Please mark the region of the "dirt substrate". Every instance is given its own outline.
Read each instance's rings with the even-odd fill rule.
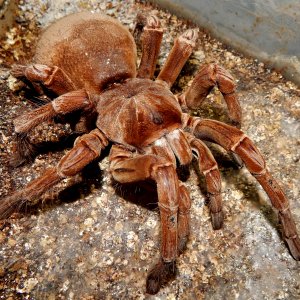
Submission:
[[[159,257],[160,224],[158,211],[155,205],[156,194],[142,188],[121,187],[112,182],[109,175],[107,158],[94,163],[81,174],[70,180],[65,180],[47,193],[35,207],[25,209],[0,223],[0,299],[229,299],[300,299],[300,264],[292,259],[281,237],[276,214],[272,209],[265,193],[245,168],[238,170],[224,151],[211,144],[222,174],[224,209],[226,214],[224,228],[218,232],[212,230],[205,194],[205,181],[192,169],[187,185],[192,199],[190,240],[187,249],[178,259],[178,276],[155,296],[145,295],[145,280],[147,272]],[[54,20],[75,11],[88,10],[106,13],[118,19],[132,30],[137,11],[147,11],[159,16],[165,30],[159,64],[162,65],[176,36],[188,28],[195,26],[168,13],[135,1],[36,1],[20,1],[15,26],[10,29],[1,43],[0,56],[0,119],[1,177],[0,190],[1,198],[25,185],[49,166],[54,166],[72,144],[74,137],[69,127],[52,122],[39,125],[32,134],[32,140],[47,142],[33,163],[16,168],[10,168],[8,162],[12,155],[14,134],[12,120],[21,113],[35,107],[32,93],[10,75],[10,64],[31,62],[35,42],[40,30]],[[200,29],[200,35],[196,49],[173,88],[173,92],[179,92],[188,85],[201,64],[205,62],[218,62],[232,72],[237,82],[238,92],[243,112],[243,129],[264,154],[269,168],[286,192],[298,227],[300,232],[300,204],[299,200],[300,166],[300,91],[294,84],[283,79],[280,74],[265,68],[262,63],[245,57],[219,42]],[[226,107],[219,92],[215,90],[195,114],[200,116],[228,122]]]

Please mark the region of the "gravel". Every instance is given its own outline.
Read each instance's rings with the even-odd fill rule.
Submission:
[[[187,184],[192,199],[191,222],[191,234],[187,249],[178,259],[178,276],[155,296],[145,295],[145,280],[147,272],[159,257],[159,237],[160,225],[155,192],[146,191],[143,187],[136,188],[115,186],[109,175],[107,158],[94,163],[81,174],[72,179],[65,180],[46,194],[37,205],[22,210],[0,224],[0,299],[248,299],[300,299],[300,264],[292,259],[281,237],[276,214],[272,209],[266,195],[246,169],[238,170],[224,151],[218,147],[210,145],[221,169],[224,206],[226,216],[224,229],[217,231],[212,230],[205,194],[204,179],[193,169]],[[8,163],[13,151],[14,139],[12,120],[24,111],[35,108],[31,94],[25,86],[10,75],[11,63],[29,63],[34,51],[34,45],[40,30],[56,19],[75,11],[88,10],[103,12],[118,19],[132,30],[137,12],[142,11],[155,14],[159,17],[165,29],[159,65],[163,64],[175,37],[188,28],[195,27],[190,21],[186,21],[141,1],[61,1],[36,0],[19,2],[15,25],[9,29],[1,42],[0,55],[0,143],[1,175],[0,192],[1,198],[21,188],[48,167],[55,165],[72,144],[71,129],[66,125],[61,125],[51,122],[39,125],[32,134],[33,141],[46,141],[49,147],[36,157],[33,163],[16,168],[10,167]],[[205,30],[200,28],[200,35],[196,49],[173,88],[174,93],[182,91],[191,81],[200,65],[205,62],[217,62],[230,70],[236,79],[243,112],[243,129],[264,154],[269,168],[283,187],[289,199],[296,223],[300,232],[300,204],[299,200],[300,164],[300,89],[256,60],[246,57],[211,37]],[[228,122],[226,107],[219,92],[215,89],[201,108],[192,114]]]

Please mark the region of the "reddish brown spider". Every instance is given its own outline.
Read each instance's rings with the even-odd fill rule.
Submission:
[[[201,68],[187,91],[177,96],[173,95],[170,89],[193,50],[197,37],[197,31],[192,29],[177,38],[169,55],[156,80],[152,81],[163,33],[158,20],[155,16],[148,17],[142,36],[142,57],[138,71],[136,71],[136,46],[130,32],[117,21],[104,15],[84,12],[68,16],[56,22],[45,30],[38,43],[33,65],[15,66],[11,72],[17,77],[23,78],[35,85],[40,84],[58,95],[52,102],[20,116],[14,120],[15,130],[20,138],[18,163],[31,154],[32,147],[25,136],[38,124],[59,115],[64,115],[77,111],[81,112],[79,120],[76,125],[87,132],[76,140],[73,148],[60,161],[57,166],[49,169],[23,189],[2,200],[0,208],[0,218],[6,218],[20,205],[37,199],[46,191],[64,178],[78,173],[89,163],[99,157],[102,150],[112,143],[109,157],[111,174],[116,181],[123,183],[136,182],[148,179],[156,181],[161,221],[161,258],[147,276],[147,293],[156,294],[162,285],[175,275],[177,256],[185,247],[189,234],[189,212],[191,204],[189,194],[183,183],[179,181],[176,171],[177,165],[185,166],[190,164],[194,153],[199,163],[199,168],[205,177],[209,196],[209,205],[213,229],[222,228],[223,219],[220,175],[216,161],[202,140],[208,140],[218,144],[234,154],[237,160],[242,159],[248,169],[256,178],[269,196],[273,206],[279,211],[279,219],[282,224],[284,238],[295,260],[300,260],[300,242],[287,200],[280,187],[267,170],[262,156],[251,140],[239,129],[241,124],[241,111],[235,91],[235,84],[230,74],[219,65],[206,65]],[[201,119],[182,112],[182,109],[199,107],[210,91],[217,84],[227,104],[230,117],[235,127],[213,120]],[[93,125],[93,130],[89,131],[88,122],[95,113],[98,119]]]

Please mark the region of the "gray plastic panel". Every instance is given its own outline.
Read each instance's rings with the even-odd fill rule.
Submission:
[[[154,0],[154,2],[178,15],[188,18],[198,24],[202,27],[207,29],[214,35],[233,47],[247,54],[255,57],[273,67],[280,70],[288,78],[300,85],[300,0],[294,0],[206,0],[188,0],[184,1],[180,0]]]

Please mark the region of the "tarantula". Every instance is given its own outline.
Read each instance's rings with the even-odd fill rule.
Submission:
[[[282,224],[284,238],[295,260],[300,260],[300,242],[290,210],[288,201],[279,185],[266,168],[264,159],[252,141],[239,129],[241,124],[241,111],[235,90],[234,80],[228,71],[215,64],[204,65],[197,73],[190,87],[180,95],[174,95],[170,90],[185,63],[191,54],[196,42],[198,33],[196,29],[190,29],[177,38],[168,57],[155,81],[151,80],[153,78],[163,33],[158,19],[153,15],[148,16],[142,35],[142,56],[138,70],[136,70],[136,46],[133,38],[129,31],[113,18],[97,13],[82,12],[64,17],[48,27],[40,37],[32,65],[15,65],[11,71],[15,77],[25,79],[35,85],[41,85],[59,96],[52,101],[20,116],[14,120],[15,131],[19,137],[18,162],[30,156],[33,146],[26,137],[29,132],[40,123],[58,116],[80,112],[75,127],[87,132],[77,138],[72,149],[62,158],[56,167],[50,168],[23,189],[0,201],[0,218],[6,218],[20,205],[32,202],[40,197],[43,193],[63,179],[78,173],[88,164],[99,157],[102,150],[112,143],[109,155],[110,171],[113,178],[119,183],[131,183],[149,179],[156,181],[161,222],[161,258],[148,274],[146,285],[147,293],[156,294],[162,285],[175,276],[176,270],[176,257],[184,250],[189,234],[189,213],[191,202],[187,188],[179,179],[176,171],[178,166],[186,166],[190,164],[194,155],[198,160],[200,171],[204,174],[206,181],[212,225],[214,229],[221,229],[223,221],[220,174],[217,163],[203,140],[217,143],[233,154],[236,160],[241,159],[269,196],[272,204],[279,212],[279,219]],[[198,108],[214,86],[218,87],[227,104],[230,118],[235,127],[218,121],[193,117],[183,112],[190,108]],[[94,114],[97,120],[92,123]]]

